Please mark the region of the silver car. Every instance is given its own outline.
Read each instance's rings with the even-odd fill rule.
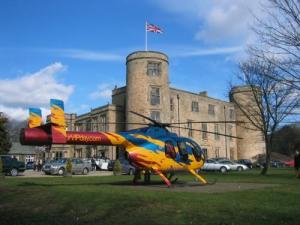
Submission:
[[[245,165],[241,164],[228,160],[222,160],[218,162],[229,166],[231,170],[242,171],[244,170],[248,170],[249,168]]]
[[[57,175],[61,175],[65,174],[66,170],[67,160],[66,158],[62,158],[45,165],[44,170],[44,171],[46,174]],[[85,162],[81,159],[77,158],[73,158],[75,159],[72,159],[72,174],[83,174],[85,175],[89,173],[90,170],[91,172],[91,163],[87,162]]]
[[[201,169],[201,170],[212,171],[221,171],[219,172],[224,173],[232,169],[227,165],[222,163],[221,162],[210,159],[208,160],[206,160],[206,161]]]

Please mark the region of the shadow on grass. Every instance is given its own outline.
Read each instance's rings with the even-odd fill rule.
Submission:
[[[51,184],[35,182],[23,182],[19,184],[18,185],[18,186],[23,187],[48,187],[67,186],[116,186],[137,187],[160,187],[167,188],[166,184],[162,181],[157,180],[153,181],[152,181],[148,184],[142,181],[135,183],[129,180],[124,180],[126,181],[114,181],[106,182],[86,183],[51,183]],[[177,182],[171,185],[174,187],[181,187],[192,186],[190,187],[197,186],[205,186],[205,185],[198,182],[177,181]],[[212,185],[216,183],[216,181],[214,181],[214,182],[206,184],[207,185]]]

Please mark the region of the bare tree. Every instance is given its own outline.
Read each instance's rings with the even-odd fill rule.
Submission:
[[[237,76],[249,87],[252,100],[248,102],[244,102],[232,95],[231,96],[231,101],[235,103],[238,108],[249,122],[244,125],[249,129],[254,129],[260,131],[262,134],[265,142],[266,156],[265,166],[261,173],[266,175],[270,162],[270,154],[272,150],[274,134],[281,122],[289,116],[293,114],[293,112],[299,108],[300,104],[299,92],[295,91],[295,89],[289,85],[280,83],[270,77],[276,76],[278,72],[276,66],[272,63],[260,60],[259,58],[252,58],[247,61],[239,65],[241,73]]]
[[[260,58],[260,60],[265,61],[275,67],[280,72],[273,74],[267,74],[274,80],[290,86],[296,89],[300,90],[300,0],[268,0],[266,4],[263,7],[266,13],[263,18],[256,18],[256,23],[253,27],[253,30],[256,34],[258,38],[257,44],[250,46],[249,51],[250,55]]]

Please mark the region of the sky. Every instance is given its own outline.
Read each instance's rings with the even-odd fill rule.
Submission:
[[[126,82],[126,56],[132,52],[145,49],[145,21],[157,25],[163,30],[163,34],[148,33],[148,50],[163,52],[169,56],[169,77],[172,87],[178,88],[193,92],[207,91],[209,96],[226,100],[229,87],[229,82],[235,79],[238,61],[244,57],[246,46],[254,40],[250,27],[254,20],[253,14],[260,15],[259,8],[262,0],[191,0],[187,1],[179,0],[112,0],[108,1],[90,0],[0,0],[0,112],[7,114],[10,118],[21,120],[26,119],[28,114],[28,107],[40,107],[45,115],[49,112],[49,98],[55,98],[62,99],[65,103],[65,112],[81,114],[89,111],[94,108],[111,102],[111,90],[116,86],[124,86]]]

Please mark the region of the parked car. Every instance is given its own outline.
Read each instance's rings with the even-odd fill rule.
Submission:
[[[30,161],[32,162],[27,162],[26,165],[26,170],[32,169],[33,171],[35,163],[36,162]]]
[[[226,160],[230,160],[228,158],[224,157],[218,157],[214,158],[209,158],[212,160],[217,161]]]
[[[46,174],[57,175],[61,175],[65,174],[66,170],[67,160],[66,158],[61,158],[63,159],[59,159],[47,164],[45,164],[45,166],[43,170],[45,173]],[[83,174],[85,175],[89,173],[90,170],[91,172],[91,165],[89,162],[85,162],[81,159],[77,158],[73,158],[75,159],[72,159],[72,174]]]
[[[279,168],[286,167],[286,164],[283,162],[279,160],[271,160],[270,163],[270,167]]]
[[[42,167],[42,172],[43,172],[47,175],[51,174],[50,171],[51,167],[51,163],[52,163],[56,160],[46,160]]]
[[[284,162],[287,167],[294,167],[294,160],[290,160],[292,161],[286,161]]]
[[[127,160],[122,161],[124,160],[120,161],[121,163],[122,169],[122,173],[130,175],[133,175],[134,174],[136,169],[135,168],[135,167],[130,164]],[[115,160],[110,160],[110,162],[108,164],[108,169],[109,171],[113,171],[114,166],[115,162]]]
[[[224,173],[230,170],[231,169],[228,165],[221,163],[218,161],[211,159],[207,159],[209,160],[206,160],[202,168],[201,169],[201,170],[212,171],[221,171],[219,172]]]
[[[230,160],[222,160],[218,162],[225,165],[228,165],[232,171],[233,170],[240,171],[247,170],[248,168],[247,166],[239,163],[234,162]]]
[[[6,175],[17,176],[20,172],[24,172],[26,168],[25,167],[25,163],[21,161],[19,161],[15,158],[13,158],[10,156],[1,156],[1,158],[3,166],[3,171]]]
[[[110,161],[110,159],[103,157],[99,158],[96,158],[95,161],[97,169],[102,170],[108,170],[108,165]]]
[[[252,164],[251,160],[247,159],[239,159],[241,160],[237,160],[237,163],[245,165],[249,168],[252,169],[253,167],[253,162]]]

